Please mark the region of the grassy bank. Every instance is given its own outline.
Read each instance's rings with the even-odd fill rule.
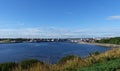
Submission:
[[[108,44],[115,44],[120,45],[120,37],[116,37],[112,38],[108,38],[99,40],[94,41],[97,43],[101,43]]]
[[[0,71],[91,71],[89,70],[94,71],[97,69],[99,69],[99,71],[106,71],[102,69],[104,69],[113,71],[119,70],[120,64],[120,48],[115,48],[115,49],[107,51],[107,52],[99,54],[100,53],[96,52],[92,55],[90,55],[84,59],[83,59],[80,57],[71,55],[63,58],[57,63],[56,64],[52,64],[44,63],[40,61],[36,60],[26,60],[19,63],[6,63],[0,64]]]
[[[82,67],[84,68],[77,69],[77,71],[120,71],[120,58],[115,58],[117,59],[110,60],[105,62],[99,63],[94,64],[87,67]]]

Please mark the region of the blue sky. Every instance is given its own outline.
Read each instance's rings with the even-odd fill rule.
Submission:
[[[0,37],[3,38],[23,38],[28,37],[35,38],[60,38],[87,37],[103,37],[120,36],[120,0],[0,0]]]

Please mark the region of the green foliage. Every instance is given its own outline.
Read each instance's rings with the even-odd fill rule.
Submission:
[[[96,40],[97,43],[103,43],[116,44],[120,44],[120,37],[115,37],[117,38],[112,38],[106,39]]]
[[[63,71],[76,71],[76,69],[74,68],[67,68]]]
[[[17,66],[17,64],[15,63],[10,62],[8,63],[0,64],[0,71],[9,71]]]
[[[58,64],[63,64],[68,60],[72,60],[77,56],[71,55],[64,57],[58,61]]]
[[[117,71],[115,70],[120,69],[120,58],[118,59],[112,60],[101,63],[94,64],[88,67],[86,67],[76,70],[79,71]]]
[[[25,60],[19,63],[12,63],[12,62],[0,64],[0,71],[11,71],[13,69],[18,68],[18,66],[21,66],[22,69],[26,69],[30,68],[33,64],[38,63],[44,64],[44,63],[34,59],[30,59],[32,60]]]
[[[92,54],[94,55],[98,55],[101,54],[97,51],[96,51]]]
[[[86,67],[76,67],[78,66],[72,67],[65,67],[62,71],[118,71],[116,70],[120,69],[120,58],[116,58],[104,57],[103,60],[105,61],[101,62],[103,61],[99,62],[94,62],[93,64]],[[47,68],[49,67],[45,67],[44,64],[44,63],[34,59],[30,59],[32,60],[25,60],[20,63],[8,63],[0,64],[0,71],[11,71],[16,68],[20,66],[21,68],[22,69],[17,71],[30,71],[27,69],[31,68],[31,67],[36,65],[36,63],[42,63],[40,64],[44,66],[41,66]],[[63,58],[60,60],[60,64],[64,64],[64,62],[66,62],[68,60],[72,60],[78,56],[69,55],[71,56],[67,56]],[[54,71],[58,71],[56,70],[54,70]],[[59,71],[60,71],[62,70],[58,70]]]
[[[22,68],[24,69],[28,68],[34,64],[35,63],[40,62],[38,60],[32,59],[30,60],[25,60],[20,63]],[[41,63],[43,63],[42,61]]]

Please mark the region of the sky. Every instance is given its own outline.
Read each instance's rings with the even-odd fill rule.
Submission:
[[[0,0],[0,38],[75,38],[94,37],[116,37],[120,36],[120,0]]]

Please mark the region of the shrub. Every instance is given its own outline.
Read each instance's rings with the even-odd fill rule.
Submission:
[[[10,62],[8,63],[4,63],[0,65],[0,71],[9,71],[14,68],[18,66],[18,64]]]
[[[32,59],[30,60],[25,60],[21,62],[21,67],[24,69],[26,69],[33,65],[35,63],[40,62],[38,60]],[[41,63],[43,63],[42,61]]]
[[[58,64],[64,64],[66,61],[71,60],[72,60],[77,56],[71,55],[64,57],[58,61]]]
[[[101,54],[97,51],[96,51],[92,54],[94,55],[98,55]]]

